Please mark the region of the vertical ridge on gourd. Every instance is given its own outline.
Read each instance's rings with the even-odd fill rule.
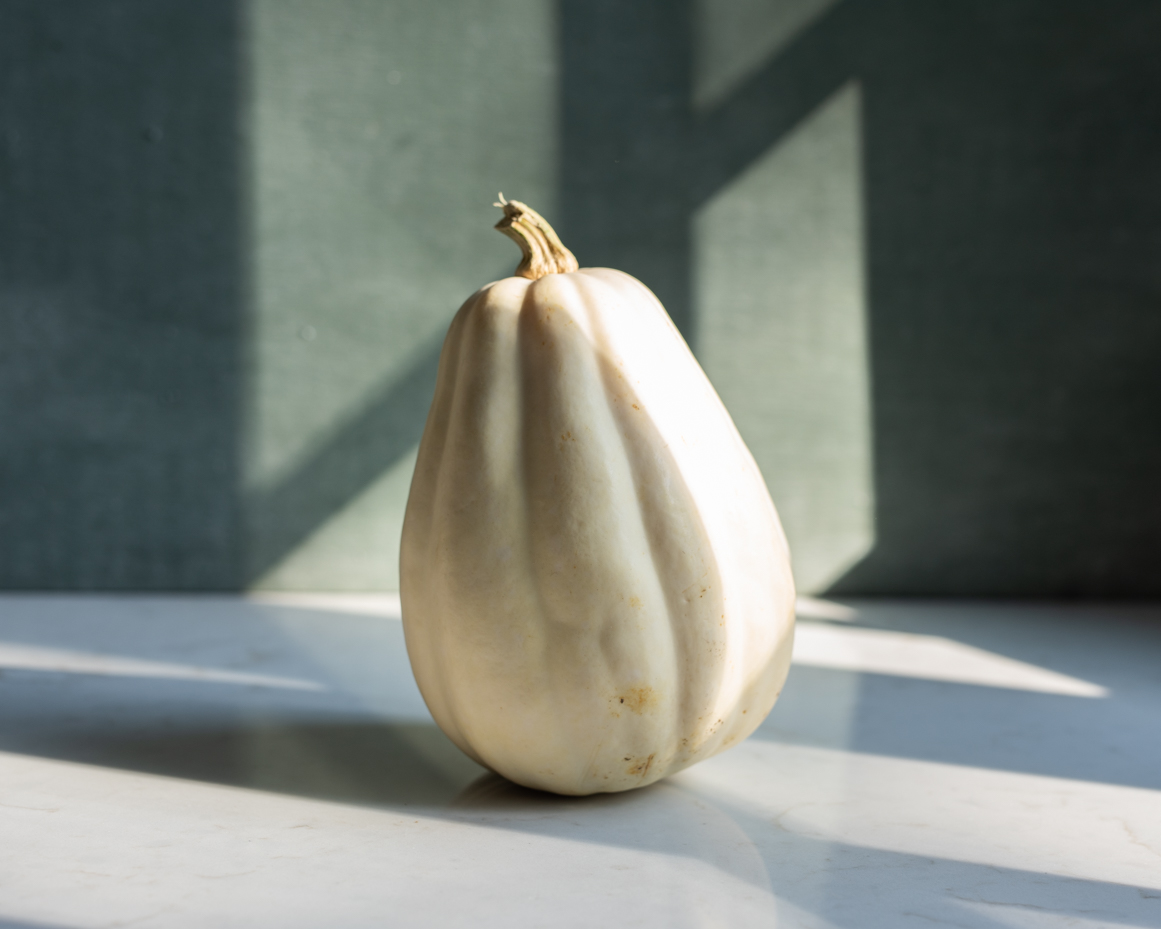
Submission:
[[[525,786],[572,794],[622,790],[653,782],[746,737],[768,713],[787,675],[793,632],[793,586],[784,536],[758,469],[709,382],[654,295],[630,276],[607,269],[580,269],[544,219],[518,201],[501,200],[506,215],[496,227],[520,243],[524,258],[517,276],[489,285],[467,300],[450,327],[408,502],[401,552],[401,588],[405,634],[416,679],[434,717],[454,743],[482,764]]]

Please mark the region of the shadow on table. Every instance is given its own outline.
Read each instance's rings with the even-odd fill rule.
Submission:
[[[202,681],[14,670],[0,671],[0,749],[273,790],[371,803],[431,802],[452,796],[481,772],[431,724],[412,679],[398,620],[215,597],[127,598],[9,597],[0,620],[0,666],[6,644],[102,656],[163,663],[168,667],[227,669],[317,683],[318,691],[225,685]],[[1104,686],[1110,696],[1097,699],[796,665],[777,707],[755,736],[760,739],[1154,789],[1161,788],[1161,744],[1152,736],[1160,690],[1153,657],[1161,644],[1156,608],[1006,604],[931,604],[862,600],[847,605],[856,626],[941,637]]]
[[[1103,686],[1110,695],[1093,698],[795,665],[778,704],[755,738],[985,768],[1161,790],[1161,741],[1152,737],[1161,690],[1154,657],[1161,649],[1161,628],[1155,623],[1156,607],[1001,604],[959,604],[932,610],[928,603],[859,601],[853,605],[855,621],[840,624],[944,638]]]
[[[56,737],[41,737],[35,746],[23,746],[20,740],[0,737],[0,749],[138,772],[373,807],[437,806],[445,803],[483,770],[459,752],[433,724],[414,723],[319,721],[248,722],[240,719],[235,726],[174,732],[141,732],[75,731]]]
[[[0,929],[73,929],[58,923],[34,922],[22,920],[13,920],[0,917]]]
[[[423,816],[582,843],[606,850],[612,868],[621,850],[645,852],[661,869],[641,871],[641,893],[668,893],[681,870],[665,866],[666,860],[696,862],[755,891],[763,904],[853,929],[896,928],[903,912],[920,921],[997,929],[1031,908],[1051,914],[1084,913],[1106,925],[1161,925],[1161,891],[853,845],[793,831],[758,809],[706,792],[682,776],[627,794],[568,799],[519,788],[470,763],[430,722],[386,718],[410,703],[395,679],[408,673],[399,622],[311,610],[198,601],[199,623],[184,622],[181,601],[149,601],[52,620],[53,603],[45,599],[21,611],[8,604],[2,629],[4,642],[117,653],[143,660],[167,660],[293,676],[327,685],[320,691],[21,670],[0,674],[0,750],[361,806],[423,809]],[[1157,783],[1148,748],[1133,749],[1125,732],[1149,733],[1148,720],[1136,717],[1132,685],[1145,659],[1125,664],[1122,677],[1089,674],[1112,660],[1094,646],[1078,665],[1057,668],[1111,686],[1111,699],[1084,699],[797,667],[778,707],[758,738],[1146,786]],[[995,628],[958,629],[905,614],[868,614],[860,619],[957,637],[1002,651]],[[1052,666],[1052,654],[1037,654],[1037,635],[1016,636],[1008,654]],[[696,911],[701,869],[681,899]],[[1119,759],[1095,748],[1116,744],[1128,753]],[[1101,727],[1117,729],[1103,743]]]
[[[439,805],[484,771],[455,748],[430,720],[411,677],[401,627],[397,619],[211,597],[28,597],[5,597],[0,616],[0,751],[369,806]]]
[[[235,669],[319,682],[319,692],[174,680],[10,670],[1,671],[0,749],[224,783],[367,803],[427,803],[450,798],[481,772],[431,724],[412,682],[399,621],[212,597],[122,599],[28,597],[5,599],[0,648],[9,643],[203,667]],[[1153,658],[1161,641],[1155,608],[1042,606],[1023,604],[931,604],[865,601],[850,603],[856,626],[938,636],[1105,686],[1111,696],[1095,699],[796,665],[775,711],[754,736],[758,739],[1148,788],[1161,788],[1161,744],[1155,738],[1155,706],[1160,694]]]
[[[1155,726],[1156,710],[1118,697],[1091,699],[806,667],[794,667],[785,698],[753,737],[765,740],[864,752],[872,754],[1161,790],[1161,746],[1147,735]]]
[[[490,773],[472,783],[451,804],[444,815],[475,824],[664,855],[694,858],[775,897],[780,919],[785,908],[852,929],[897,929],[903,919],[978,929],[1009,929],[1012,918],[1033,908],[1044,917],[1074,918],[1079,912],[1103,925],[1161,926],[1161,890],[874,848],[816,838],[784,828],[779,821],[755,815],[754,811],[684,785],[680,776],[634,792],[568,799],[522,788]]]

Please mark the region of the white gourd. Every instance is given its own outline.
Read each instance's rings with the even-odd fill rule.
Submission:
[[[577,263],[539,214],[510,200],[498,228],[520,243],[525,257],[515,276],[486,286],[466,301],[450,325],[408,500],[401,548],[401,595],[408,652],[420,690],[435,720],[452,741],[475,761],[524,786],[575,795],[642,787],[745,739],[771,710],[788,673],[793,639],[794,591],[785,537],[759,469],[710,383],[658,300],[641,282],[614,269],[577,269]]]

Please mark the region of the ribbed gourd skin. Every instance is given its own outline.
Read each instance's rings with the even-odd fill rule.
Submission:
[[[407,647],[417,682],[433,717],[450,739],[475,761],[523,786],[571,795],[624,790],[652,783],[747,738],[771,710],[789,670],[794,624],[794,590],[786,541],[760,472],[713,388],[657,299],[641,282],[616,270],[586,269],[537,279],[509,278],[484,287],[463,305],[449,328],[407,506],[401,552],[401,594]]]

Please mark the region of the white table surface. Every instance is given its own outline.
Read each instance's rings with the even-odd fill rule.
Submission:
[[[647,790],[569,800],[516,788],[466,760],[434,727],[411,678],[394,596],[273,596],[0,596],[0,929],[31,927],[714,927],[1161,927],[1161,607],[804,601],[794,668],[783,697],[766,723],[748,742]]]

